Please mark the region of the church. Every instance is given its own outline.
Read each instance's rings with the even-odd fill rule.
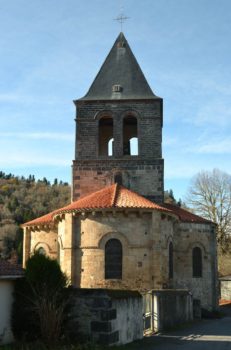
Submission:
[[[70,204],[24,224],[24,251],[23,262],[25,266],[28,257],[36,251],[58,260],[62,269],[69,277],[72,285],[81,288],[103,288],[136,290],[140,291],[170,289],[188,289],[192,294],[193,300],[210,311],[217,307],[217,274],[215,225],[211,222],[178,207],[164,202],[164,161],[162,153],[163,99],[155,95],[148,83],[123,33],[120,33],[86,95],[74,101],[76,108],[76,130],[75,157],[72,167],[72,196]]]

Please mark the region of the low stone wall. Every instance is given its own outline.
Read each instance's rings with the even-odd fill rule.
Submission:
[[[165,330],[190,321],[193,319],[193,304],[192,295],[188,291],[184,290],[153,290],[143,295],[144,301],[144,320],[146,323],[145,332],[157,332]]]
[[[142,301],[142,297],[138,292],[132,291],[107,290],[103,289],[74,289],[70,288],[68,292],[70,299],[66,324],[67,334],[72,340],[75,339],[79,340],[79,337],[83,336],[87,339],[101,344],[110,345],[114,344],[118,345],[128,343],[143,337]]]
[[[156,328],[158,331],[174,327],[177,325],[185,323],[191,321],[193,318],[193,307],[192,298],[191,294],[187,291],[173,290],[163,290],[159,291],[153,291],[154,299],[154,305],[156,305],[156,312],[157,316],[156,323]]]
[[[220,278],[220,298],[226,300],[231,300],[231,276],[226,277]]]

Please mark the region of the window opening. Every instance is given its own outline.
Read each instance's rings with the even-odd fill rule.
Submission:
[[[42,247],[41,247],[37,250],[38,254],[42,255],[46,255],[46,252],[44,248]]]
[[[60,244],[61,243],[57,242],[57,261],[60,265],[60,248],[61,250]]]
[[[138,155],[138,138],[136,137],[134,137],[130,139],[130,154],[133,155]]]
[[[118,174],[115,174],[114,178],[114,182],[120,185],[122,185],[123,181],[122,180],[122,174],[120,173],[116,173]]]
[[[169,244],[169,279],[172,279],[173,277],[173,244],[171,241]]]
[[[122,246],[121,242],[117,239],[111,239],[106,243],[105,248],[105,279],[122,279]]]
[[[99,155],[102,156],[106,156],[113,155],[113,119],[110,117],[102,117],[99,121]],[[112,153],[110,154],[109,155],[109,150]]]
[[[124,118],[123,123],[123,154],[126,155],[138,155],[138,142],[137,123],[137,119],[132,116],[128,116]]]
[[[113,138],[109,140],[108,143],[108,156],[112,156],[113,154],[114,139]]]
[[[193,273],[193,277],[202,277],[202,253],[201,248],[197,247],[194,247],[192,253],[192,263]]]

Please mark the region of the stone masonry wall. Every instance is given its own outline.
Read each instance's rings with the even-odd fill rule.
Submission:
[[[140,212],[128,211],[124,212],[118,211],[113,212],[109,211],[88,213],[85,216],[79,215],[74,218],[73,243],[73,266],[75,267],[72,282],[75,286],[83,288],[106,288],[146,290],[156,288],[162,288],[168,286],[168,242],[173,230],[173,223],[171,219],[157,211],[138,213]],[[122,245],[123,252],[122,273],[122,280],[105,279],[105,245],[108,240],[114,238],[119,239]]]
[[[115,291],[100,289],[70,289],[68,293],[70,297],[69,308],[65,327],[67,335],[70,339],[74,339],[79,340],[79,338],[84,336],[88,340],[107,345],[117,345],[129,343],[137,339],[141,339],[143,335],[142,304],[142,298],[140,294],[136,292],[126,291]]]
[[[29,230],[31,231],[29,233],[31,237],[30,240],[30,254],[32,254],[37,250],[40,248],[43,248],[48,256],[51,258],[57,258],[57,252],[58,236],[57,231],[56,229],[52,230],[48,229],[49,230],[40,229],[42,230],[34,231]]]
[[[130,158],[119,160],[112,159],[93,161],[78,161],[73,163],[73,188],[72,192],[73,200],[77,200],[81,197],[101,189],[114,183],[115,182],[114,178],[117,173],[122,173],[123,185],[127,188],[135,191],[147,198],[156,202],[162,202],[163,196],[163,159],[157,159],[152,161],[148,160],[141,160],[132,155]]]
[[[162,140],[162,101],[127,101],[116,101],[101,102],[79,101],[77,103],[77,115],[76,120],[77,124],[76,133],[76,155],[75,159],[98,159],[99,155],[98,148],[98,125],[99,119],[103,116],[112,116],[114,123],[113,131],[114,141],[114,154],[115,158],[121,158],[123,155],[123,118],[128,115],[133,115],[137,118],[138,124],[139,154],[142,158],[161,158],[162,156],[161,144]]]
[[[89,213],[84,219],[80,216],[75,218],[74,229],[75,242],[76,250],[74,254],[76,259],[74,264],[77,268],[74,278],[74,285],[83,288],[106,288],[129,289],[149,289],[153,287],[152,276],[157,273],[155,263],[153,266],[152,243],[152,213],[146,213],[140,214],[133,212],[128,212],[125,214],[121,212],[108,212],[100,213],[93,215]],[[123,261],[122,280],[104,280],[105,267],[104,260],[105,243],[112,238],[116,238],[121,241],[123,250]]]
[[[75,159],[73,163],[72,198],[74,200],[100,189],[107,185],[114,183],[114,175],[119,172],[122,173],[124,186],[129,188],[155,201],[159,202],[163,202],[163,167],[162,150],[161,146],[162,142],[162,100],[156,101],[135,101],[88,102],[77,102],[76,152]],[[133,116],[137,119],[138,127],[138,147],[139,151],[137,156],[133,156],[123,155],[123,118],[129,115]],[[113,118],[113,156],[99,156],[99,121],[101,117],[109,117]]]
[[[202,308],[211,309],[216,309],[217,305],[218,289],[217,271],[216,262],[217,257],[216,254],[216,243],[215,234],[213,231],[211,224],[180,223],[176,231],[174,239],[174,287],[177,288],[189,289],[192,293],[194,299],[200,299]],[[200,247],[202,251],[202,277],[193,277],[192,272],[192,249],[195,247]]]

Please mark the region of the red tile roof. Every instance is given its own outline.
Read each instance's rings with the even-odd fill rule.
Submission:
[[[114,184],[84,197],[74,202],[69,205],[52,212],[48,214],[30,221],[23,224],[22,227],[32,226],[36,226],[48,224],[53,221],[53,218],[58,214],[70,212],[87,211],[101,209],[124,209],[128,208],[141,209],[152,209],[170,213],[170,210],[164,207],[154,203],[145,198],[140,195],[117,184]]]
[[[53,214],[56,212],[54,211],[50,213],[49,213],[38,218],[32,220],[21,225],[23,227],[29,226],[44,225],[51,223],[53,220]]]
[[[105,209],[109,208],[113,209],[133,209],[153,209],[162,211],[167,212],[171,212],[166,208],[154,203],[138,194],[121,186],[117,184],[113,184],[78,200],[79,201],[74,202],[67,206],[57,210],[54,215],[67,212],[78,211],[85,211],[97,209]]]
[[[211,223],[212,222],[201,217],[191,213],[186,210],[174,205],[170,204],[165,204],[159,205],[130,190],[129,190],[124,187],[117,184],[114,184],[84,197],[62,208],[56,210],[48,214],[28,222],[22,225],[23,227],[45,225],[53,222],[55,216],[64,213],[79,212],[84,211],[88,211],[100,209],[151,209],[160,211],[178,216],[181,221],[184,222],[207,223]]]
[[[0,279],[3,278],[9,277],[10,278],[23,276],[24,275],[24,271],[20,265],[19,264],[11,263],[10,261],[4,260],[0,260]]]
[[[178,206],[172,204],[166,203],[162,205],[164,205],[165,209],[166,208],[172,212],[172,213],[177,215],[182,222],[203,223],[212,223],[212,222],[208,220],[190,212]]]

